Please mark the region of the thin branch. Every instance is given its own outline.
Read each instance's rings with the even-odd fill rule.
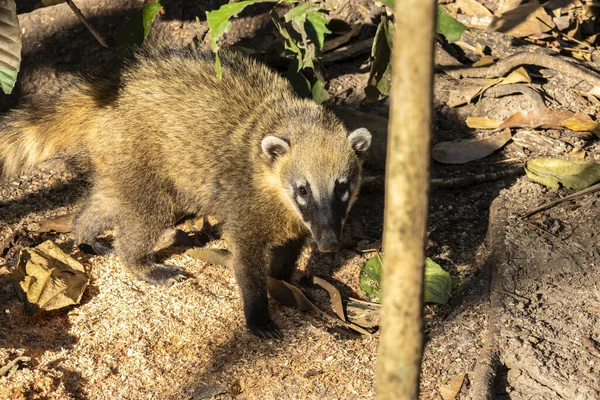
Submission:
[[[544,204],[531,210],[522,216],[521,218],[527,218],[541,211],[545,210],[563,202],[571,200],[600,190],[600,183],[591,186],[587,188],[560,199],[550,202]]]
[[[73,0],[66,0],[66,2],[78,18],[83,24],[92,34],[103,47],[110,48],[111,46],[108,42],[91,24],[76,5],[73,2]]]

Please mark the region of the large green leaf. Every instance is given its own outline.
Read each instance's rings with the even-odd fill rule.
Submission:
[[[21,57],[21,34],[17,17],[15,0],[0,2],[0,86],[5,94],[10,94],[14,87],[20,67]]]
[[[600,164],[587,161],[573,160],[564,160],[544,158],[539,158],[528,161],[525,170],[528,177],[538,183],[557,189],[562,185],[567,188],[578,190],[582,190],[592,185],[600,180]]]
[[[452,282],[449,273],[444,270],[436,263],[427,257],[425,261],[424,284],[424,302],[429,303],[446,304],[450,297]],[[360,278],[360,287],[370,301],[377,303],[381,303],[381,286],[382,264],[381,256],[378,254],[366,262],[361,269]]]
[[[332,32],[327,28],[327,23],[324,12],[318,11],[312,11],[307,14],[307,22],[305,25],[307,34],[319,50],[323,47],[325,35]]]
[[[117,43],[119,46],[140,45],[150,32],[150,26],[162,8],[161,4],[157,2],[145,4],[140,11],[139,11],[130,18],[123,27],[120,32],[117,39]]]
[[[429,258],[426,257],[424,277],[424,302],[428,303],[447,304],[451,291],[452,281],[449,273],[441,268],[440,266]]]
[[[438,17],[436,31],[440,34],[446,37],[449,43],[453,43],[459,40],[462,36],[467,27],[450,16],[446,10],[445,10],[444,6],[440,4],[438,7]]]
[[[264,2],[272,2],[275,0],[245,0],[237,2],[226,4],[215,10],[206,12],[208,26],[210,30],[210,37],[212,49],[216,52],[219,48],[217,43],[219,38],[231,28],[232,24],[229,20],[236,16],[248,6],[251,5]]]

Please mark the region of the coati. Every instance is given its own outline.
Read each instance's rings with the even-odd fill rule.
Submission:
[[[180,269],[154,262],[152,251],[162,232],[174,222],[175,214],[217,215],[230,242],[237,282],[241,289],[247,327],[261,338],[281,338],[281,333],[269,316],[266,280],[267,274],[279,279],[289,279],[307,236],[312,235],[320,251],[329,252],[338,249],[343,222],[358,193],[361,180],[361,161],[371,142],[371,134],[364,128],[349,132],[335,116],[310,100],[299,98],[286,80],[267,67],[238,53],[225,51],[221,55],[222,79],[216,78],[213,55],[208,51],[141,51],[136,60],[123,68],[116,93],[108,93],[110,85],[80,80],[54,101],[25,105],[0,118],[0,163],[4,177],[10,176],[61,152],[89,154],[93,167],[91,192],[74,220],[74,236],[78,243],[88,243],[99,255],[111,250],[96,237],[107,229],[115,229],[116,252],[135,277],[154,284],[170,284],[185,277]]]

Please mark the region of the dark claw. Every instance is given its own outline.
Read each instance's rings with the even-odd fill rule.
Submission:
[[[111,246],[98,240],[96,240],[90,243],[81,243],[78,247],[84,252],[88,254],[96,255],[101,256],[105,256],[114,253],[114,248]]]
[[[174,267],[162,264],[154,264],[148,268],[145,272],[139,275],[140,279],[157,286],[171,286],[176,283],[185,280],[187,277],[181,269]]]
[[[283,340],[283,334],[276,324],[272,321],[268,321],[265,325],[249,325],[248,327],[252,333],[262,339],[268,339]]]

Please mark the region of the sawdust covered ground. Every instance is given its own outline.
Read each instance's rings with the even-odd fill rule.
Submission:
[[[91,279],[81,304],[70,308],[28,316],[12,288],[9,263],[0,266],[0,365],[20,355],[33,357],[29,364],[7,378],[1,378],[0,399],[116,399],[147,399],[227,398],[241,390],[238,399],[315,398],[373,398],[373,382],[378,333],[369,339],[354,336],[333,323],[328,323],[300,311],[281,306],[271,300],[273,318],[286,335],[283,341],[260,341],[245,330],[240,293],[231,270],[196,260],[182,253],[186,249],[176,248],[163,255],[166,263],[183,268],[190,278],[169,288],[156,287],[137,281],[125,271],[116,256],[102,257],[88,256],[74,248],[69,234],[34,233],[36,221],[75,210],[72,203],[83,190],[84,184],[69,186],[73,176],[68,172],[39,171],[30,176],[22,177],[2,187],[2,216],[1,241],[10,238],[14,229],[21,231],[12,239],[15,245],[35,244],[50,238],[83,263]],[[306,248],[296,280],[308,266],[313,274],[325,275],[348,291],[358,293],[358,273],[364,257],[352,251],[344,251],[339,257],[324,256],[310,257],[311,249]],[[329,311],[326,293],[308,291],[322,309]],[[46,201],[51,209],[26,213],[27,208]],[[223,241],[214,240],[207,247],[224,247]],[[13,216],[23,215],[18,222]]]

